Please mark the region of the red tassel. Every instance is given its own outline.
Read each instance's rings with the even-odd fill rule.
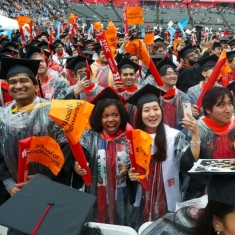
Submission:
[[[87,79],[89,79],[90,81],[91,73],[90,67],[87,60],[86,61],[86,65],[87,75]]]

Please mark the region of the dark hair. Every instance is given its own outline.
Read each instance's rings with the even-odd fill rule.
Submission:
[[[86,62],[80,62],[76,64],[74,68],[74,73],[76,74],[78,69],[84,68],[85,67],[86,69]]]
[[[93,227],[95,228],[89,227],[89,224],[85,224],[87,225],[84,225],[80,233],[78,234],[81,235],[101,235],[103,234],[100,228],[98,227]]]
[[[235,57],[228,59],[228,63],[232,63],[234,58],[235,58]]]
[[[204,113],[204,116],[209,116],[209,115],[206,111],[206,109],[212,111],[213,107],[218,101],[220,98],[220,103],[222,103],[226,94],[228,95],[232,102],[233,102],[233,98],[232,94],[229,89],[222,87],[214,87],[207,91],[203,97],[202,101],[202,105]]]
[[[119,112],[121,117],[121,121],[120,128],[121,130],[125,131],[126,125],[126,124],[130,122],[130,118],[128,113],[126,109],[122,103],[120,101],[112,99],[106,99],[98,101],[93,110],[89,119],[90,125],[93,130],[99,133],[100,132],[103,130],[102,121],[102,116],[105,108],[113,105],[116,106]]]
[[[161,106],[159,105],[160,108],[162,113],[162,117],[161,121],[157,127],[156,131],[157,131],[154,141],[155,144],[157,149],[156,153],[154,153],[154,158],[157,162],[161,162],[166,160],[166,135],[164,125],[163,119],[164,120],[163,116],[163,112]],[[146,127],[143,121],[142,116],[143,105],[141,105],[138,109],[136,119],[136,128],[145,131]]]
[[[167,67],[167,68],[162,70],[163,71],[160,70],[159,74],[160,72],[160,76],[165,76],[167,72],[168,68],[169,68],[173,69],[174,73],[175,72],[177,71],[172,67]]]
[[[119,69],[119,73],[121,74],[123,69],[128,69],[126,68],[133,69],[135,73],[135,69],[134,68],[132,65],[126,64],[124,65]]]
[[[212,66],[209,66],[202,69],[202,72],[205,72],[209,70],[214,68],[215,66],[216,65]]]
[[[229,213],[233,212],[235,208],[235,206],[219,202],[213,201],[208,201],[208,203],[204,211],[199,218],[198,222],[196,226],[193,230],[193,234],[196,235],[215,235],[216,233],[214,230],[212,222],[213,221],[213,217],[214,215],[223,222],[224,217]]]

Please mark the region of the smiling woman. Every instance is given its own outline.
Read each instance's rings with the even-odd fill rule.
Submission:
[[[128,198],[127,181],[128,179],[127,174],[130,163],[126,139],[126,126],[129,121],[129,115],[121,101],[122,99],[111,87],[107,87],[102,91],[91,101],[95,106],[90,117],[90,124],[91,128],[83,134],[80,140],[83,150],[89,164],[90,169],[93,176],[91,187],[87,187],[86,191],[91,194],[97,196],[97,203],[92,212],[89,220],[94,221],[119,225],[126,225],[130,224],[130,216],[132,208]],[[74,187],[78,186],[81,179],[81,176],[86,174],[86,171],[79,166],[76,161],[74,168],[75,172],[73,182]]]

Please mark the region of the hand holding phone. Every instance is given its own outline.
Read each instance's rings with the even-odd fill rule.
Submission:
[[[80,81],[85,77],[87,77],[87,73],[85,72],[81,73],[80,74]],[[88,80],[87,78],[86,80]]]
[[[183,102],[182,104],[183,114],[184,118],[188,120],[190,120],[190,119],[187,114],[188,114],[192,115],[192,108],[191,103],[187,102]]]

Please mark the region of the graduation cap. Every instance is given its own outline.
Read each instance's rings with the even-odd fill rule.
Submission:
[[[83,227],[92,207],[96,200],[95,196],[91,195],[47,179],[46,177],[37,175],[18,192],[0,207],[0,224],[10,228],[17,234],[28,235],[34,234],[41,235],[78,235]],[[27,217],[27,222],[24,221]]]
[[[184,59],[187,55],[188,54],[194,51],[192,49],[192,44],[191,43],[189,44],[179,51],[178,52],[178,56],[179,58],[183,58]]]
[[[228,40],[229,41],[227,38],[220,38],[220,43],[223,44],[228,44]]]
[[[117,34],[118,39],[126,37],[125,36],[125,34]]]
[[[197,61],[196,63],[197,63],[201,66],[201,70],[204,71],[204,69],[210,67],[214,67],[216,64],[219,58],[219,57],[214,54],[213,55],[206,57]]]
[[[165,70],[169,68],[172,68],[174,70],[178,67],[172,62],[173,61],[168,58],[170,57],[166,57],[158,63],[157,66],[156,66],[160,74]]]
[[[196,32],[200,33],[201,32],[203,27],[201,26],[195,26]]]
[[[228,41],[229,46],[234,46],[235,44],[235,39],[231,40],[229,43]]]
[[[25,55],[25,58],[29,58],[28,59],[32,58],[32,57],[35,53],[39,53],[43,55],[44,53],[48,59],[49,58],[51,54],[50,52],[46,51],[32,45],[31,44],[27,51]]]
[[[185,41],[184,41],[186,45],[190,45],[192,42],[191,43],[191,38],[189,37],[187,37]]]
[[[155,101],[159,103],[159,98],[160,96],[164,96],[166,93],[166,92],[156,87],[149,84],[146,85],[140,89],[136,91],[133,95],[126,100],[126,103],[129,103],[137,106],[138,109],[141,105],[142,105],[146,103],[154,102]]]
[[[41,32],[41,33],[37,35],[35,39],[38,39],[42,37],[42,36],[49,37],[48,33],[46,32]]]
[[[0,54],[13,57],[14,54],[16,54],[16,52],[11,50],[11,49],[4,47],[4,48],[0,50]]]
[[[154,43],[159,42],[163,42],[163,40],[159,35],[155,35],[157,36],[154,36]]]
[[[99,55],[102,50],[102,48],[100,44],[98,44],[94,46],[93,50]]]
[[[228,51],[230,52],[226,52],[226,56],[228,60],[234,58],[235,56],[235,51]]]
[[[217,48],[221,48],[222,46],[220,42],[214,42],[212,48],[213,49]]]
[[[116,92],[117,91],[112,88],[113,87],[108,86],[106,87],[93,98],[90,102],[91,103],[95,105],[100,101],[107,99],[120,100],[118,101],[124,102],[125,100],[125,98],[124,98]]]
[[[66,60],[66,64],[69,64],[72,60],[76,58],[78,56],[71,56],[69,57],[62,57],[58,58],[60,62],[61,61]],[[62,61],[61,64],[63,64]]]
[[[235,95],[235,81],[231,81],[233,82],[230,82],[227,86],[228,89],[233,92],[233,95]],[[235,55],[234,56],[235,58]]]
[[[10,43],[10,39],[5,38],[1,38],[0,40],[0,44],[3,48],[9,41]]]
[[[81,53],[82,51],[82,56],[86,58],[92,59],[92,58],[95,53],[94,51],[86,50],[82,50]]]
[[[153,61],[155,65],[156,66],[164,57],[164,55],[150,55],[150,56]]]
[[[54,48],[56,48],[60,45],[62,45],[64,48],[64,43],[60,42],[62,41],[58,39],[56,41],[55,40],[53,44]]]
[[[235,196],[234,191],[235,179],[234,175],[223,175],[217,174],[219,175],[211,175],[208,186],[208,200],[210,201],[214,201],[231,205],[235,206]]]
[[[3,47],[5,48],[9,48],[10,50],[15,52],[18,53],[18,45],[14,44],[16,43],[9,42]]]
[[[54,46],[51,44],[45,41],[43,41],[38,44],[37,45],[38,48],[45,50],[53,51],[54,50]]]
[[[63,38],[67,37],[67,34],[63,34],[65,35],[61,35],[60,38],[61,39],[65,39]]]
[[[29,75],[31,77],[34,84],[37,84],[36,80],[35,76],[36,77],[38,70],[40,62],[39,60],[21,59],[12,58],[8,57],[3,57],[1,60],[1,66],[5,69],[1,69],[0,74],[0,79],[4,79],[8,80],[11,77],[21,73],[25,73]]]
[[[94,45],[93,44],[93,41],[91,40],[86,40],[86,42],[85,40],[83,44],[86,46],[90,44]]]
[[[139,67],[140,66],[126,57],[125,57],[118,63],[117,67],[120,73],[120,69],[121,70],[123,66],[128,65],[132,66],[136,74],[137,70],[138,72]]]
[[[86,58],[78,55],[79,56],[76,56],[69,64],[68,62],[66,68],[73,70],[74,70],[74,71],[76,75],[77,70],[82,66],[84,65],[85,67],[86,59],[89,65],[91,65],[94,61],[95,60],[87,59]]]

